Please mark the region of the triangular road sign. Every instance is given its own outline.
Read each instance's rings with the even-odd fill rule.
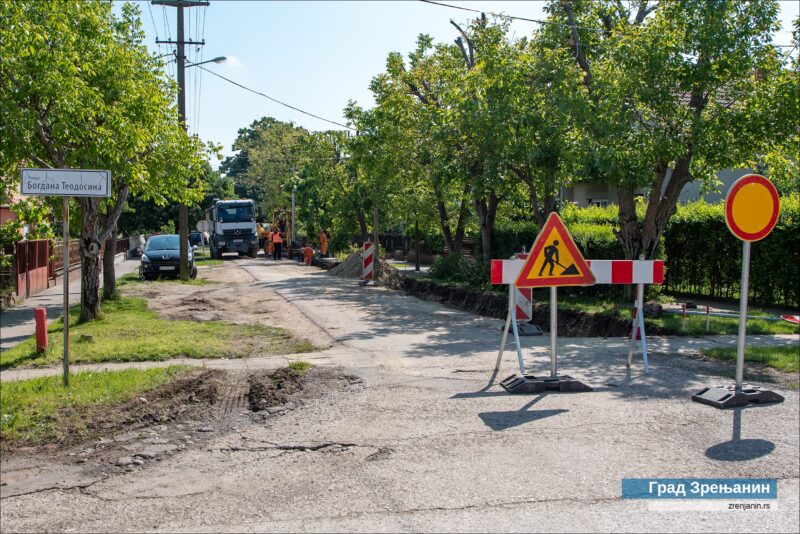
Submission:
[[[521,270],[516,281],[516,287],[582,286],[587,286],[595,284],[595,277],[559,216],[552,211],[536,239],[526,261]]]

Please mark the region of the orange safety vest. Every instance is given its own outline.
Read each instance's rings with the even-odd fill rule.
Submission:
[[[281,236],[280,232],[276,232],[273,236],[273,242],[282,244],[283,240]]]
[[[320,241],[320,246],[322,254],[326,254],[327,253],[327,249],[328,239],[326,233],[322,231],[319,237]]]

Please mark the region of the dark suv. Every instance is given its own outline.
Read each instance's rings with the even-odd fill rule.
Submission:
[[[155,235],[148,239],[144,248],[139,269],[139,275],[142,280],[153,279],[160,277],[178,277],[180,273],[180,267],[179,234]],[[192,279],[196,278],[197,272],[192,251],[193,247],[190,246],[188,256],[190,275]]]

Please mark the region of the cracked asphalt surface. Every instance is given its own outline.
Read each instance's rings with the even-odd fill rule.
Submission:
[[[291,409],[259,419],[235,409],[203,439],[147,461],[137,469],[89,471],[82,464],[58,465],[28,459],[26,464],[4,464],[0,519],[3,531],[179,531],[183,532],[300,531],[754,531],[797,532],[800,528],[800,440],[798,391],[769,385],[787,398],[783,404],[724,411],[691,402],[690,395],[705,384],[728,382],[731,368],[677,355],[709,340],[652,339],[651,374],[643,377],[639,357],[630,371],[626,370],[627,345],[624,340],[596,340],[595,349],[578,339],[559,339],[559,370],[595,387],[592,393],[512,396],[488,382],[495,361],[501,321],[455,311],[383,288],[360,288],[357,283],[286,263],[277,264],[260,259],[230,261],[230,268],[243,268],[253,276],[253,285],[271,287],[336,340],[331,349],[301,357],[322,366],[338,366],[361,381],[304,400]],[[778,478],[778,499],[770,511],[655,511],[647,501],[620,499],[622,477],[698,478]],[[526,338],[526,357],[531,371],[549,372],[548,338]],[[514,373],[515,359],[508,352],[498,379]]]

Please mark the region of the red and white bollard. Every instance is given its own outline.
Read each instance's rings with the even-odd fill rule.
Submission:
[[[364,285],[375,285],[374,276],[374,260],[375,248],[373,243],[369,242],[364,242],[364,250],[362,254],[362,280]]]

